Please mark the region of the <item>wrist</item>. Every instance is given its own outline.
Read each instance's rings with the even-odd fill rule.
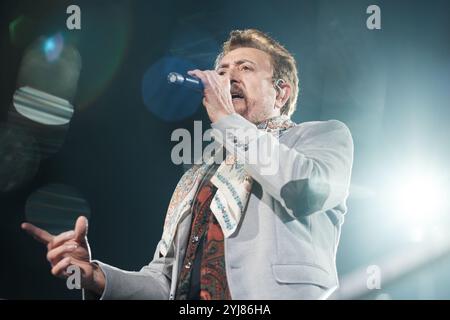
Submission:
[[[93,269],[92,274],[92,279],[86,284],[85,289],[86,289],[100,296],[102,295],[105,287],[105,281],[106,283],[105,275],[102,270],[98,265],[98,264],[90,262]]]
[[[215,123],[228,116],[235,113],[236,112],[220,112],[215,115],[214,119],[210,119],[212,120],[212,123]]]

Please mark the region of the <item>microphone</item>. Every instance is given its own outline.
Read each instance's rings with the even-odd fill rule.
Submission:
[[[203,92],[204,87],[203,86],[202,82],[197,78],[189,76],[184,76],[176,72],[172,72],[168,74],[167,79],[170,84],[174,84],[181,85],[193,90]]]

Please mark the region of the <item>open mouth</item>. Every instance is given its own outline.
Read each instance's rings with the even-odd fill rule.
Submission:
[[[238,99],[244,99],[244,95],[239,93],[232,93],[231,95],[233,100]]]

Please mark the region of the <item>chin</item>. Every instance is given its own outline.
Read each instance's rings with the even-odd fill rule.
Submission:
[[[247,113],[247,105],[246,107],[245,103],[237,103],[233,104],[235,112],[244,117]]]

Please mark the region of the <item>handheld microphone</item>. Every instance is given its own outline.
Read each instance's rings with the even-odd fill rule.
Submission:
[[[192,77],[188,76],[184,76],[176,72],[171,72],[170,74],[169,72],[167,79],[169,83],[174,84],[181,85],[186,87],[190,89],[202,92],[204,88],[202,82],[197,78]]]

